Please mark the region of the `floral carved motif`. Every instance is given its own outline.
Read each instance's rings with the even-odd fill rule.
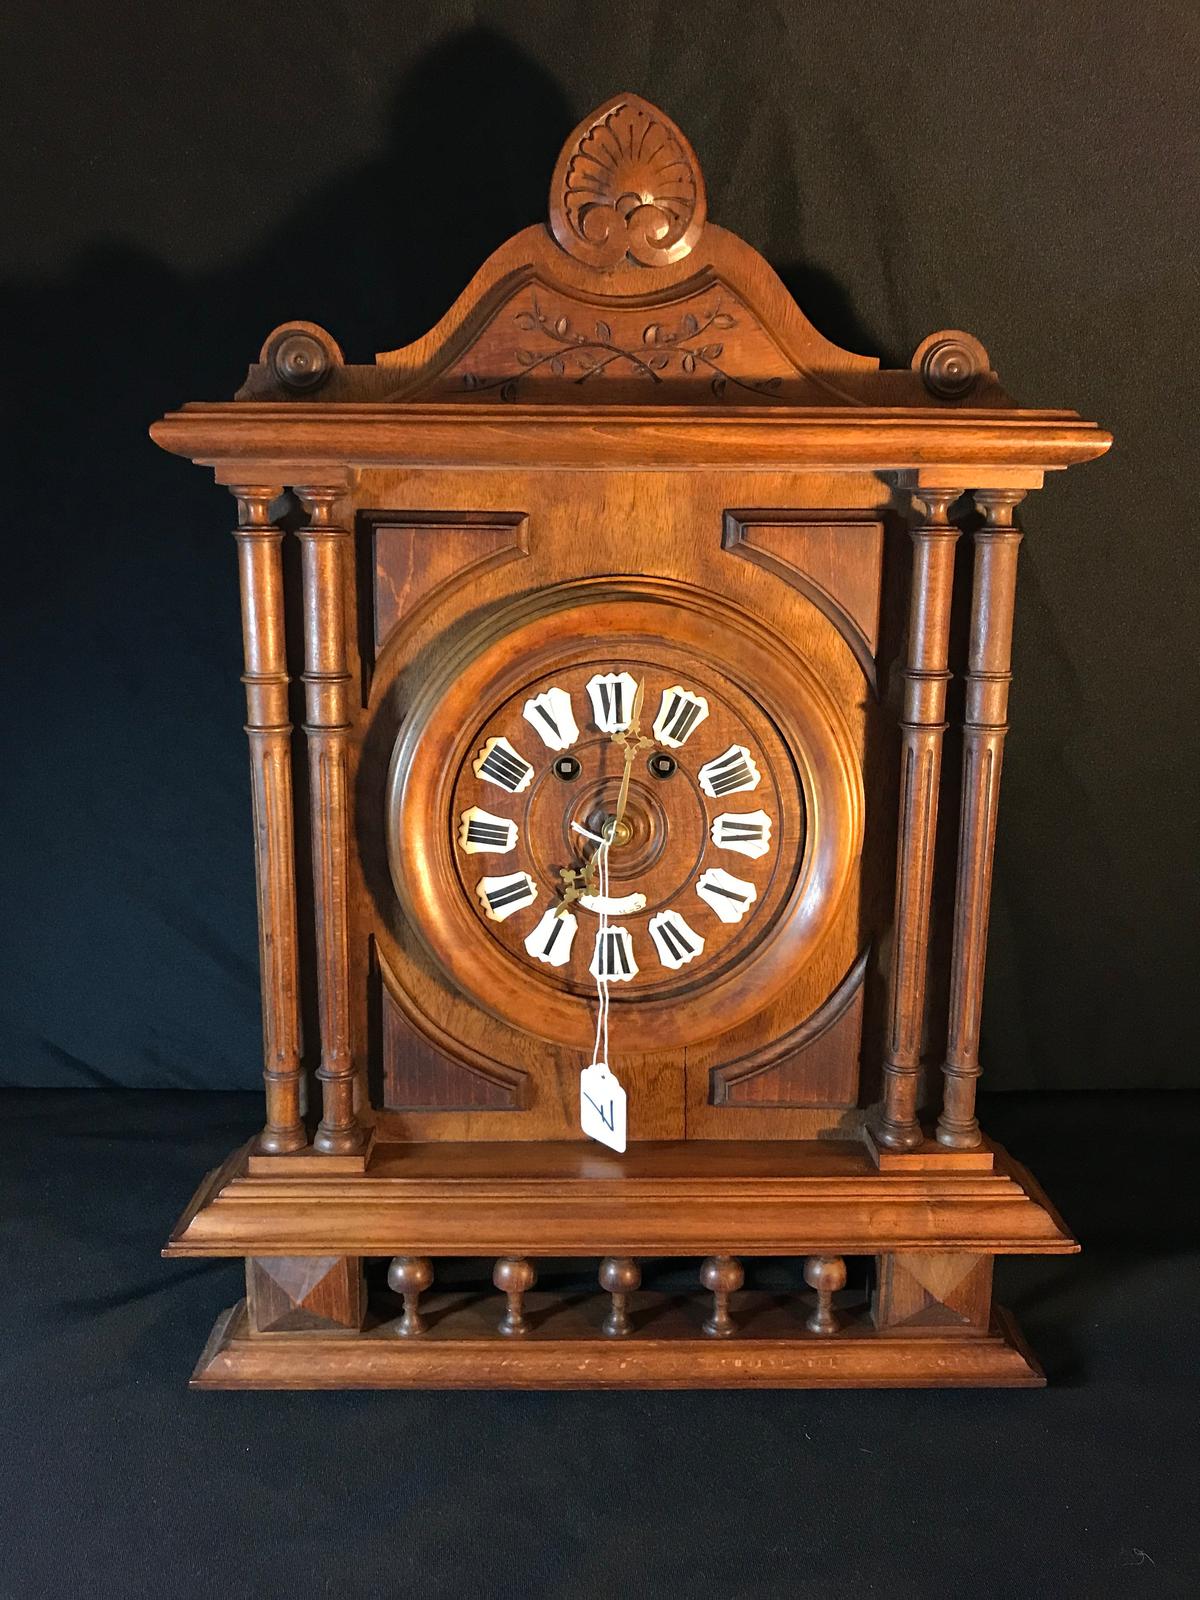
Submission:
[[[462,375],[463,387],[475,393],[494,389],[502,400],[517,400],[522,380],[536,373],[581,385],[617,366],[620,376],[630,376],[655,385],[667,380],[707,380],[713,396],[723,398],[729,385],[764,395],[774,395],[783,380],[777,376],[757,380],[738,377],[723,366],[725,347],[721,334],[737,329],[737,319],[723,308],[719,297],[697,312],[689,311],[672,324],[652,319],[642,330],[639,340],[618,340],[608,322],[598,318],[589,330],[578,327],[566,314],[547,314],[534,293],[528,307],[514,312],[513,322],[527,340],[511,351],[515,369],[493,377],[470,371]]]
[[[604,105],[574,132],[561,153],[551,185],[550,227],[559,245],[570,254],[594,267],[615,267],[628,258],[642,266],[664,266],[689,254],[703,226],[706,204],[703,182],[696,159],[684,136],[662,112],[634,96],[623,96]]]

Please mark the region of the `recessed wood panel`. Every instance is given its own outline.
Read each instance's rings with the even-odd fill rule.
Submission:
[[[399,623],[412,621],[419,612],[465,582],[527,554],[527,525],[523,513],[429,513],[405,513],[402,522],[372,518],[372,552],[373,644],[377,654]]]
[[[727,512],[723,534],[723,548],[764,568],[804,594],[839,629],[859,659],[869,680],[874,685],[882,587],[883,529],[881,521],[829,514],[763,510]]]
[[[393,1111],[419,1111],[514,1110],[520,1106],[519,1077],[482,1060],[470,1061],[437,1046],[405,1013],[384,982],[381,986],[383,1109]]]
[[[713,1105],[788,1108],[853,1105],[857,1094],[863,1006],[863,989],[867,959],[865,951],[828,1000],[789,1036],[712,1072]]]

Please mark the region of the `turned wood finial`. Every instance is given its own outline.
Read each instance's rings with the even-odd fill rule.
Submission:
[[[727,1255],[707,1258],[702,1265],[700,1275],[702,1285],[714,1295],[713,1311],[703,1324],[704,1333],[714,1337],[727,1337],[735,1332],[736,1326],[729,1309],[731,1295],[742,1287],[744,1280],[744,1272],[740,1262],[735,1258]]]
[[[344,364],[343,352],[330,334],[316,324],[298,321],[281,325],[272,331],[264,342],[259,359],[283,389],[295,393],[306,393],[314,391],[325,383],[335,368]]]
[[[507,1296],[507,1308],[499,1324],[499,1331],[506,1335],[519,1335],[529,1331],[530,1324],[524,1313],[524,1295],[536,1284],[536,1272],[531,1262],[523,1258],[501,1258],[496,1263],[493,1274],[493,1284]]]
[[[685,137],[667,115],[636,95],[621,94],[609,100],[581,122],[566,141],[552,176],[549,209],[550,230],[561,248],[576,259],[596,268],[612,268],[627,260],[646,267],[662,267],[688,256],[700,236],[706,216],[705,188],[697,157]]]
[[[911,369],[919,373],[927,391],[937,399],[958,400],[965,398],[991,369],[987,351],[980,341],[962,330],[952,329],[935,332],[923,341],[912,357]]]
[[[814,1334],[827,1335],[838,1331],[841,1322],[832,1309],[832,1298],[834,1293],[844,1288],[847,1275],[844,1259],[840,1257],[813,1256],[806,1259],[804,1270],[804,1281],[817,1293],[817,1305],[806,1320],[806,1327]]]
[[[424,1333],[426,1324],[419,1311],[420,1296],[433,1282],[432,1262],[428,1258],[399,1256],[393,1259],[389,1267],[387,1280],[389,1287],[403,1298],[403,1313],[396,1325],[396,1332],[404,1337]]]
[[[629,1296],[639,1288],[641,1281],[641,1268],[633,1258],[605,1258],[601,1263],[599,1271],[600,1286],[612,1296],[611,1308],[603,1324],[605,1334],[616,1337],[626,1336],[634,1326],[628,1312]]]

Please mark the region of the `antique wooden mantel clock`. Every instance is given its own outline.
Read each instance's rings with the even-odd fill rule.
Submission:
[[[622,94],[574,131],[553,170],[548,220],[502,245],[429,335],[356,367],[320,327],[294,322],[272,332],[234,402],[190,404],[153,427],[157,443],[212,468],[237,501],[264,1012],[266,1127],[205,1181],[171,1237],[169,1255],[245,1257],[247,1298],[219,1319],[194,1380],[208,1386],[484,1386],[1033,1384],[1041,1373],[991,1291],[994,1256],[1078,1248],[1031,1179],[980,1132],[975,1115],[981,997],[1018,547],[1015,507],[1046,473],[1101,455],[1110,437],[1072,412],[1014,408],[975,338],[954,330],[931,335],[903,371],[834,347],[814,329],[752,248],[708,221],[702,172],[682,132],[646,101]],[[547,1291],[547,1259],[592,1258],[593,1295]],[[744,1264],[766,1256],[804,1260],[791,1292],[753,1287]],[[496,1293],[465,1286],[450,1257],[483,1258]],[[952,596],[955,562],[971,563],[960,632]],[[303,639],[303,662],[288,659],[289,620]],[[674,1289],[652,1287],[673,1257]]]

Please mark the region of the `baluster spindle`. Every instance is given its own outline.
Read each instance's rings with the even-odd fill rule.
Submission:
[[[740,1262],[734,1257],[725,1255],[707,1258],[702,1264],[700,1276],[702,1284],[713,1294],[714,1303],[712,1312],[703,1324],[703,1332],[714,1337],[728,1337],[736,1331],[736,1325],[730,1313],[730,1297],[744,1284],[744,1272]]]
[[[948,510],[960,491],[948,488],[923,488],[913,492],[923,518],[912,530],[913,562],[902,725],[901,778],[894,927],[888,1003],[888,1042],[884,1062],[883,1102],[875,1131],[880,1143],[894,1150],[912,1149],[923,1141],[917,1110],[929,937],[930,911],[948,672],[948,653],[954,554],[958,530],[948,519]]]
[[[830,1335],[838,1330],[841,1322],[831,1307],[833,1294],[845,1287],[847,1274],[844,1259],[840,1257],[813,1256],[806,1259],[804,1270],[804,1280],[817,1294],[817,1304],[806,1320],[806,1327],[815,1335]]]
[[[524,1296],[536,1284],[536,1272],[531,1262],[523,1258],[502,1258],[494,1265],[493,1280],[494,1286],[506,1295],[507,1306],[499,1324],[499,1331],[506,1335],[518,1335],[526,1333],[531,1326],[524,1312]]]
[[[1025,494],[1021,489],[980,490],[974,498],[986,521],[976,532],[971,624],[966,691],[960,828],[943,1107],[936,1132],[939,1143],[952,1148],[971,1149],[982,1141],[974,1109],[979,1067],[979,1041],[998,798],[1007,718],[1018,549],[1022,534],[1013,524],[1013,512]]]
[[[387,1279],[390,1288],[403,1298],[403,1313],[395,1325],[395,1332],[404,1337],[419,1335],[425,1331],[426,1323],[419,1310],[420,1296],[433,1282],[432,1262],[428,1258],[412,1257],[395,1257],[390,1264]]]
[[[611,1308],[602,1325],[605,1334],[615,1337],[623,1337],[632,1331],[633,1325],[628,1309],[630,1295],[639,1288],[641,1281],[641,1270],[636,1260],[629,1258],[606,1258],[600,1263],[599,1280],[601,1287],[611,1295]]]
[[[238,548],[245,670],[243,677],[247,707],[246,731],[250,746],[264,1052],[266,1120],[256,1148],[269,1155],[299,1151],[308,1141],[302,1118],[302,1079],[291,747],[281,551],[282,531],[271,522],[269,506],[282,492],[279,487],[233,486],[240,514],[235,536]]]

